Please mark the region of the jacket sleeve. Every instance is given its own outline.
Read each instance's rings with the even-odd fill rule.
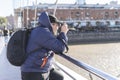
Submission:
[[[68,40],[67,36],[64,33],[61,33],[56,38],[52,33],[47,32],[46,34],[44,34],[44,36],[41,37],[42,40],[42,42],[40,41],[38,43],[40,42],[40,46],[41,46],[44,48],[54,51],[55,53],[63,53],[65,50],[66,49],[65,43],[67,44]],[[65,41],[63,42],[63,41]],[[64,42],[66,42],[64,43]]]

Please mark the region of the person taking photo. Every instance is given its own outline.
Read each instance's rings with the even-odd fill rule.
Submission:
[[[50,15],[46,12],[42,12],[38,20],[39,26],[32,30],[28,43],[26,51],[29,55],[28,57],[24,63],[21,67],[21,74],[22,80],[62,80],[64,79],[63,75],[59,73],[53,69],[52,68],[54,54],[62,54],[66,49],[66,45],[68,41],[67,35],[66,35],[69,29],[68,30],[68,26],[65,22],[62,26],[59,26],[60,23],[56,17],[52,15]],[[61,28],[60,33],[59,31],[59,35],[58,33],[58,29]],[[33,50],[38,49],[35,51]],[[53,72],[52,74],[50,73]]]

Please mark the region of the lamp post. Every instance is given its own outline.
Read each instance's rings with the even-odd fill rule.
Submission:
[[[27,23],[26,27],[28,28],[28,24],[29,18],[29,5],[28,7],[29,0],[27,0],[27,21],[26,25]]]
[[[56,11],[57,7],[57,4],[58,0],[56,0],[55,5],[55,7],[53,15],[55,16]]]
[[[34,22],[34,28],[36,25],[36,20],[37,8],[37,0],[35,0],[35,10],[34,17],[35,15]]]

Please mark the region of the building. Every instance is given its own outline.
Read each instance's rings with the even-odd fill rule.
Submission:
[[[6,17],[8,22],[7,27],[7,29],[12,30],[14,29],[14,17],[15,16],[11,15]]]
[[[83,22],[92,22],[96,21],[97,22],[99,21],[103,21],[107,23],[108,24],[112,23],[110,24],[120,23],[119,20],[120,22],[120,7],[119,5],[107,4],[58,4],[57,7],[55,15],[57,16],[59,20],[63,21],[74,22],[78,22],[82,23]],[[40,4],[36,6],[28,6],[20,8],[15,9],[15,19],[16,27],[24,26],[24,27],[28,26],[26,27],[34,26],[34,21],[35,23],[38,17],[41,13],[41,12],[46,11],[50,14],[53,14],[54,12],[55,6],[57,5],[53,4]]]

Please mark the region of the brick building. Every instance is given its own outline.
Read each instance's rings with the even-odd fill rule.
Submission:
[[[111,4],[113,5],[103,4],[59,4],[57,5],[56,14],[55,14],[59,20],[64,21],[76,21],[80,22],[85,21],[89,22],[92,21],[101,21],[105,20],[104,21],[109,23],[109,21],[113,21],[118,22],[120,21],[120,7],[119,5],[115,5]],[[46,11],[50,14],[53,14],[54,13],[54,9],[56,5],[52,4],[41,4],[37,5],[37,9],[35,6],[28,6],[21,8],[19,8],[15,9],[15,17],[16,25],[17,27],[22,26],[31,26],[36,21],[41,12]]]

